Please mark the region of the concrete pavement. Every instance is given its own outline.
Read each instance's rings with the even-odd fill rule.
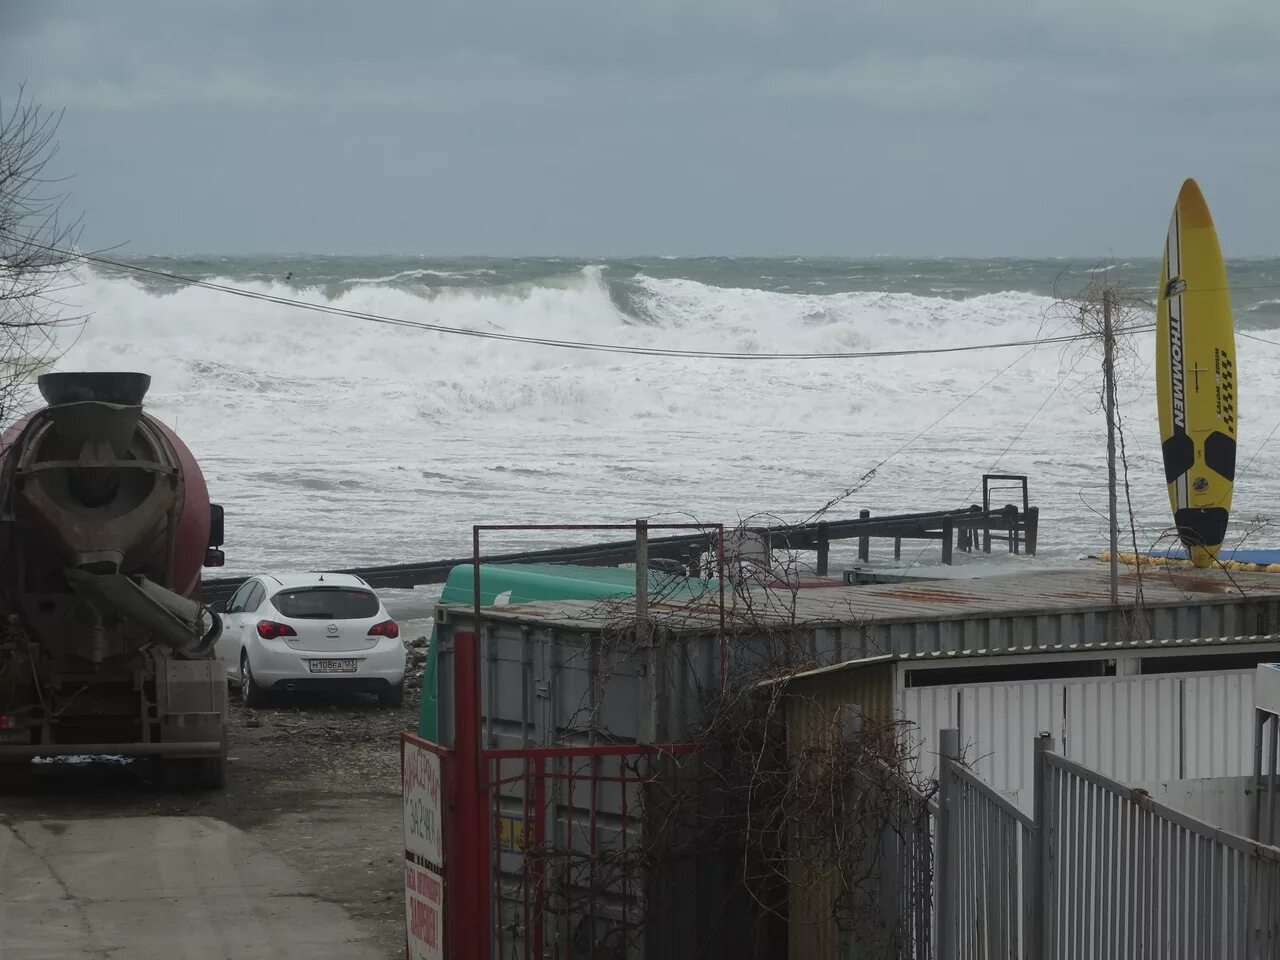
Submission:
[[[385,960],[342,907],[311,896],[300,874],[226,822],[209,817],[153,817],[8,821],[0,816],[0,956],[7,960],[286,960]]]

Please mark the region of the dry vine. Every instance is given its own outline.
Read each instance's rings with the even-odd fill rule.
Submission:
[[[795,553],[776,551],[750,561],[731,556],[721,635],[718,585],[696,575],[672,575],[655,585],[650,621],[638,623],[632,598],[583,604],[577,607],[584,631],[573,656],[591,677],[589,688],[554,733],[559,745],[696,742],[698,751],[608,762],[608,771],[637,783],[641,829],[592,848],[584,794],[569,802],[566,773],[592,762],[576,758],[563,762],[552,804],[573,814],[577,832],[539,850],[525,849],[547,894],[546,929],[566,929],[572,950],[608,957],[669,955],[672,939],[698,928],[706,938],[692,953],[702,957],[776,957],[809,926],[843,931],[878,957],[909,956],[927,938],[931,861],[929,803],[936,786],[915,774],[916,742],[888,713],[826,704],[802,675],[808,670],[882,652],[849,601],[820,615],[823,622],[843,621],[846,640],[823,652],[813,647],[815,611],[802,608],[801,585],[809,574]],[[638,666],[646,672],[637,702],[657,701],[656,715],[642,719],[638,729],[610,729],[611,696],[632,680]],[[755,516],[742,523],[732,542],[761,522]],[[722,642],[727,670],[722,679],[719,668]],[[522,894],[513,887],[506,900],[516,902]]]

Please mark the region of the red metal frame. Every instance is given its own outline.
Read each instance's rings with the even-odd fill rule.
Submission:
[[[540,960],[547,955],[547,924],[554,921],[549,905],[548,874],[559,877],[558,898],[562,922],[561,943],[566,949],[573,939],[572,917],[586,915],[595,931],[600,801],[601,784],[619,784],[620,810],[608,812],[621,839],[621,857],[611,858],[611,866],[620,870],[621,898],[625,908],[634,884],[643,881],[627,869],[627,845],[632,825],[627,788],[653,782],[660,776],[659,758],[699,752],[702,745],[690,743],[653,745],[611,745],[483,750],[488,776],[488,803],[493,816],[491,835],[494,839],[489,889],[498,956]],[[514,891],[504,888],[502,867],[504,822],[502,798],[521,797],[521,822],[519,830],[520,882]],[[512,905],[521,922],[523,937],[506,942],[503,904]],[[563,842],[548,844],[548,814],[553,823],[564,817]],[[547,783],[565,795],[548,803]],[[573,910],[574,891],[585,903],[585,910]],[[587,833],[585,846],[577,847],[574,834]],[[589,796],[581,800],[575,793],[581,786],[589,790]],[[577,815],[586,815],[586,823],[574,822]]]
[[[455,797],[457,805],[456,831],[461,848],[454,873],[461,903],[453,918],[457,924],[458,960],[490,958],[489,863],[488,821],[485,814],[488,804],[487,773],[481,761],[480,725],[480,684],[476,632],[456,632],[454,636],[455,650],[455,675],[454,679],[456,780]]]
[[[401,738],[402,769],[404,742],[417,742],[441,756],[447,807],[445,838],[445,943],[448,956],[461,960],[489,960],[493,955],[493,932],[497,930],[499,954],[505,956],[504,930],[498,921],[502,903],[501,866],[501,787],[519,782],[522,801],[521,845],[524,851],[537,851],[538,855],[523,857],[520,905],[526,935],[523,954],[530,960],[542,960],[546,944],[542,917],[547,901],[547,868],[559,858],[569,867],[583,854],[594,882],[600,789],[602,784],[616,783],[623,787],[653,781],[657,758],[699,751],[698,744],[610,745],[488,750],[482,745],[478,634],[484,617],[480,603],[480,540],[482,531],[548,530],[636,530],[635,524],[516,524],[473,526],[473,549],[475,630],[454,632],[454,744],[451,750],[405,733]],[[673,523],[649,525],[648,530],[716,530],[717,574],[719,588],[721,685],[725,682],[727,652],[724,631],[724,524]],[[575,787],[584,780],[589,784],[588,810],[590,838],[585,851],[574,851]],[[566,811],[568,845],[562,850],[548,850],[546,814],[549,807]],[[626,855],[628,811],[627,789],[621,789],[622,844]],[[563,786],[568,795],[564,805],[547,798],[547,781]],[[521,763],[522,769],[513,776],[503,777],[503,762]],[[605,775],[601,768],[610,761],[617,761],[617,775]],[[574,772],[574,761],[585,760],[590,770],[584,773]],[[628,899],[630,878],[623,874],[623,900]],[[566,772],[546,769],[548,764],[566,764]],[[565,911],[565,937],[569,937],[569,911]]]
[[[474,631],[455,632],[455,742],[452,750],[404,732],[401,737],[402,772],[405,743],[413,742],[441,756],[444,817],[445,944],[448,956],[461,960],[490,960],[496,931],[498,955],[506,957],[516,946],[508,942],[501,921],[503,904],[512,902],[502,884],[503,797],[521,797],[519,889],[514,893],[524,933],[522,955],[529,960],[542,960],[547,946],[544,917],[548,916],[548,872],[559,866],[563,878],[587,871],[586,890],[595,888],[601,787],[617,783],[621,809],[608,812],[620,834],[625,861],[632,811],[627,789],[653,781],[659,775],[659,759],[700,751],[700,744],[562,746],[518,749],[484,749],[481,743],[479,652]],[[548,814],[564,817],[564,844],[548,844]],[[633,878],[624,870],[621,877],[622,900],[625,905],[639,877]],[[565,943],[571,935],[569,909],[563,909]],[[585,847],[577,847],[574,833],[589,832]],[[572,897],[572,882],[560,887],[563,896]],[[589,820],[575,825],[575,811],[581,811]],[[585,799],[575,795],[581,787],[590,791]],[[594,927],[595,905],[587,907]]]

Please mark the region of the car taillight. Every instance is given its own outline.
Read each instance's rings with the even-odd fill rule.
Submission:
[[[384,636],[393,639],[397,638],[399,634],[398,624],[393,620],[388,620],[376,624],[371,627],[369,631],[369,636]]]
[[[264,639],[273,639],[281,637],[296,636],[296,631],[288,625],[268,620],[262,620],[257,623],[256,629],[260,637]]]
[[[14,719],[11,715],[5,714],[0,714],[0,731],[9,731],[15,727]]]

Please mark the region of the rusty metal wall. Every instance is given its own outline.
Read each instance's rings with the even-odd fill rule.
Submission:
[[[893,664],[885,663],[860,670],[844,671],[798,679],[787,685],[784,700],[789,758],[795,763],[808,749],[822,749],[836,743],[847,731],[853,704],[873,724],[888,724],[892,719]],[[839,960],[844,936],[835,918],[841,908],[841,881],[830,862],[824,862],[822,850],[811,850],[789,862],[788,937],[790,956],[810,960]]]
[[[1171,641],[1219,643],[1225,638],[1278,642],[1275,632],[1280,629],[1280,584],[1266,574],[1239,574],[1240,586],[1212,573],[1148,575],[1144,583],[1142,621],[1116,624],[1110,613],[1106,577],[1096,571],[1086,570],[974,579],[936,584],[849,586],[771,594],[769,603],[759,596],[747,619],[755,628],[739,630],[734,639],[748,657],[752,648],[760,652],[770,636],[786,630],[808,666],[822,666],[889,654],[925,661],[956,655],[1018,655],[1092,648],[1099,651],[1127,645],[1141,649]],[[555,601],[492,609],[492,620],[536,627],[607,632],[627,606],[608,612],[586,601]],[[720,607],[696,600],[669,604],[652,612],[660,624],[685,636],[718,631]],[[443,607],[442,618],[469,618],[469,612]],[[1122,603],[1129,604],[1133,586],[1129,577],[1122,586]],[[728,612],[741,625],[743,609]]]
[[[1036,648],[1105,643],[1110,637],[1108,616],[1105,612],[1064,608],[1060,610],[1047,609],[1039,614],[991,615],[978,611],[951,619],[945,616],[894,623],[873,622],[841,628],[839,642],[844,657],[872,656],[888,652],[917,655],[963,651],[1020,650],[1031,654]],[[1271,633],[1280,627],[1280,603],[1274,599],[1249,597],[1208,603],[1188,601],[1147,608],[1147,626],[1143,635],[1158,640],[1253,636]]]

